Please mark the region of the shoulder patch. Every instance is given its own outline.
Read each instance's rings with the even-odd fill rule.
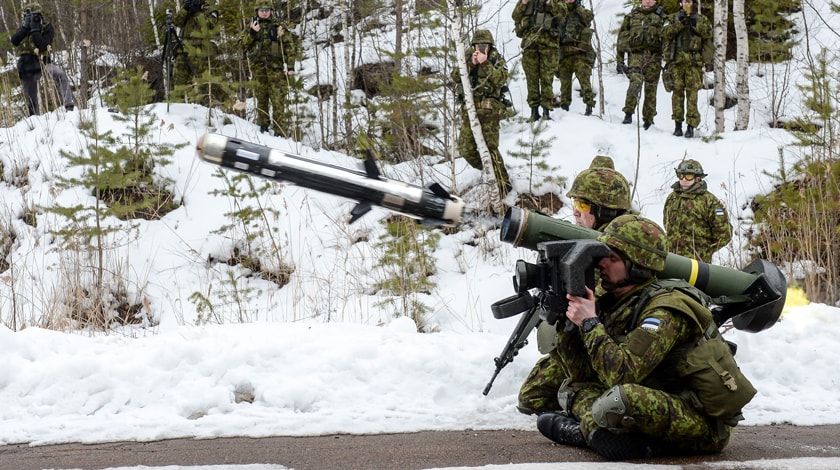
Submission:
[[[715,211],[715,215],[718,216],[723,216],[724,214],[724,210],[721,208],[716,208]]]
[[[653,332],[658,330],[661,323],[659,319],[655,318],[645,318],[640,326],[642,328]]]

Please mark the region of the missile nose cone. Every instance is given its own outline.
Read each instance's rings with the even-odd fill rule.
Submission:
[[[202,160],[216,164],[221,164],[224,151],[227,144],[227,137],[217,134],[208,133],[200,137],[196,145],[197,154]]]

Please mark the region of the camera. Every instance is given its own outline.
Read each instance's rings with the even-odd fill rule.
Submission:
[[[488,45],[486,44],[477,44],[477,50],[479,51],[483,54],[487,54],[488,50]]]

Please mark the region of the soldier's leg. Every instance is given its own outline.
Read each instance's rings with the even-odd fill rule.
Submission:
[[[484,168],[477,150],[473,134],[466,111],[462,113],[462,118],[460,131],[458,139],[458,150],[462,158],[464,158],[470,166],[479,170]]]
[[[540,106],[540,86],[541,82],[540,73],[540,50],[536,47],[524,48],[522,54],[522,67],[526,78],[527,96],[527,105],[532,108]]]
[[[38,81],[41,77],[40,73],[31,76],[21,77],[22,88],[24,95],[28,111],[30,116],[39,114],[38,89]]]
[[[629,75],[629,83],[626,94],[624,106],[621,110],[626,114],[634,114],[642,88],[643,78],[641,71],[635,67],[631,67]]]
[[[684,70],[685,72],[685,67],[677,66],[672,66],[674,85],[672,91],[672,119],[676,122],[683,122],[685,113],[684,106],[685,93],[686,87]]]
[[[594,93],[591,82],[591,77],[592,69],[586,57],[586,54],[578,54],[573,57],[574,68],[575,70],[575,75],[581,87],[581,93],[580,93],[582,100],[587,106],[595,106]]]
[[[265,131],[269,129],[271,124],[270,119],[270,94],[272,86],[266,69],[259,66],[255,68],[254,75],[252,82],[254,86],[255,106],[256,122],[260,127],[261,131]]]
[[[501,154],[499,150],[499,142],[500,118],[494,114],[481,117],[482,127],[482,132],[489,151],[493,165],[494,176],[501,192],[503,192],[502,197],[509,193],[511,189],[510,179]],[[495,114],[495,111],[490,112]]]
[[[564,372],[560,366],[550,355],[545,355],[538,361],[525,380],[519,392],[517,409],[522,413],[529,414],[556,411],[561,409],[557,396],[560,386],[565,378]]]
[[[560,84],[559,103],[561,108],[568,110],[569,107],[572,100],[572,84],[574,69],[569,57],[564,57],[559,63],[556,73],[557,78],[560,80]]]
[[[658,59],[645,65],[644,72],[644,101],[642,109],[643,118],[645,122],[652,122],[657,113],[657,92],[661,69]]]
[[[540,106],[546,109],[552,109],[554,98],[553,86],[554,76],[557,69],[558,59],[558,48],[546,48],[542,47],[540,54]]]
[[[56,88],[60,102],[66,108],[72,109],[74,105],[72,91],[69,81],[65,72],[60,68],[54,64],[47,64],[46,69]]]
[[[699,124],[701,119],[697,104],[698,92],[702,87],[703,71],[702,67],[692,67],[686,67],[685,73],[686,113],[686,121],[688,125],[696,128]]]

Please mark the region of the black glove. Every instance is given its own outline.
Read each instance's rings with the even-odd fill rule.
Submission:
[[[20,27],[28,31],[31,29],[32,18],[33,14],[29,13],[24,16],[23,22]]]
[[[271,26],[268,31],[268,36],[271,41],[277,41],[278,37],[278,27],[275,26]]]
[[[688,22],[687,23],[688,25],[693,27],[696,26],[697,22],[697,15],[696,13],[692,13],[688,18]]]
[[[680,10],[678,14],[678,19],[681,23],[685,24],[687,20],[687,16],[688,16],[684,10]]]
[[[39,14],[33,14],[31,20],[30,32],[39,32],[41,31],[42,23],[42,16]]]

